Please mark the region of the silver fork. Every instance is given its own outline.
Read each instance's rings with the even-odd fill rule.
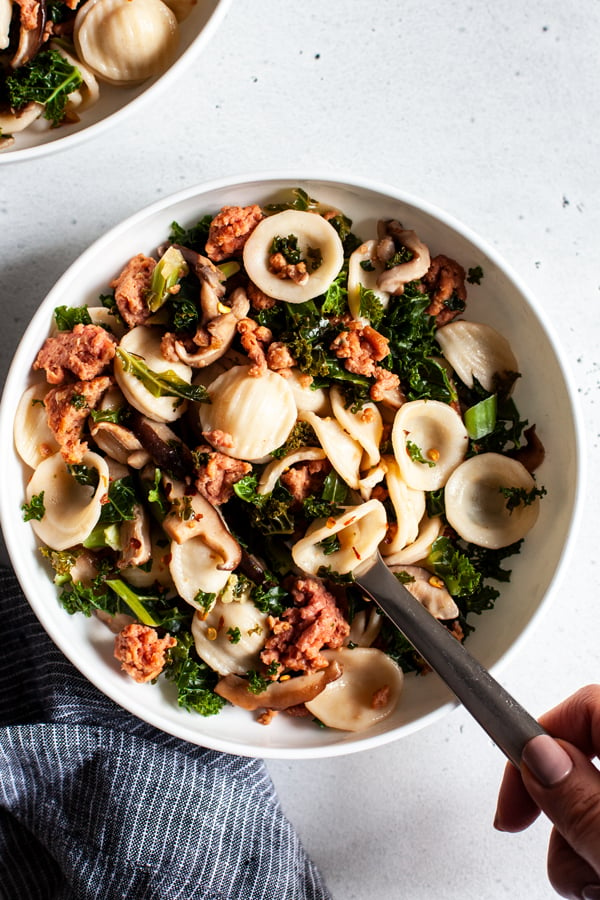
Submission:
[[[516,767],[520,767],[523,748],[530,739],[545,732],[536,720],[519,704],[439,621],[435,619],[393,574],[378,553],[374,558],[354,571],[355,580],[380,607],[393,623],[444,681],[463,705]]]

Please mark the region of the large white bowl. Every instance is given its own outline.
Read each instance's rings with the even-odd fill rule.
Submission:
[[[300,186],[312,196],[341,209],[353,219],[355,232],[365,238],[373,235],[377,218],[395,218],[416,231],[434,254],[442,252],[460,261],[466,268],[480,265],[486,273],[480,286],[470,286],[467,318],[489,323],[509,337],[522,371],[514,396],[522,416],[535,424],[548,452],[537,478],[547,489],[537,524],[526,540],[522,554],[509,560],[513,572],[511,584],[500,585],[501,595],[494,610],[475,618],[476,630],[466,645],[488,668],[505,664],[529,633],[564,569],[580,504],[582,463],[580,417],[560,350],[535,300],[490,247],[447,214],[400,191],[361,180],[346,181],[285,175],[221,181],[189,189],[157,203],[126,220],[91,246],[66,272],[39,307],[22,340],[9,371],[0,412],[0,514],[7,547],[19,579],[32,608],[54,642],[90,681],[128,711],[165,731],[194,743],[242,755],[276,758],[305,758],[340,755],[391,742],[436,720],[456,705],[453,697],[436,675],[406,677],[404,697],[395,714],[368,732],[356,734],[312,727],[305,721],[280,715],[268,726],[257,724],[249,713],[231,707],[208,719],[178,709],[170,686],[139,685],[120,673],[112,657],[113,638],[102,624],[79,615],[69,616],[58,604],[56,592],[41,561],[31,527],[20,517],[26,473],[13,448],[12,429],[16,405],[28,382],[31,364],[49,329],[54,308],[59,305],[95,304],[126,260],[138,252],[151,253],[168,234],[173,220],[187,226],[228,204],[268,203],[283,189]]]
[[[42,117],[21,133],[15,134],[15,141],[11,148],[0,152],[0,164],[34,159],[61,150],[71,148],[87,139],[98,136],[110,127],[117,125],[128,114],[155,99],[179,78],[207,44],[230,7],[231,0],[198,0],[188,17],[180,25],[180,38],[176,56],[172,64],[161,74],[133,87],[118,87],[99,81],[100,99],[92,106],[82,112],[78,123],[51,128],[49,122]]]

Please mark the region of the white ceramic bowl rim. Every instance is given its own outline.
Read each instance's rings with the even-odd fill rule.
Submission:
[[[544,597],[522,631],[504,653],[489,666],[495,676],[521,648],[523,643],[563,577],[577,534],[582,505],[585,470],[582,419],[573,382],[559,344],[547,322],[542,319],[536,300],[493,248],[454,218],[428,202],[384,184],[360,177],[340,177],[331,172],[309,173],[283,171],[276,173],[257,173],[231,177],[193,186],[153,203],[123,221],[93,243],[60,278],[33,317],[17,350],[8,373],[0,410],[0,439],[10,454],[14,409],[14,397],[23,391],[23,373],[29,371],[34,352],[31,340],[44,332],[48,322],[48,312],[61,302],[68,293],[65,289],[105,247],[157,213],[168,211],[179,203],[196,199],[200,208],[204,197],[211,192],[254,187],[262,192],[271,186],[275,188],[303,186],[317,195],[319,185],[354,192],[372,192],[419,210],[455,232],[487,256],[525,299],[537,320],[538,327],[546,334],[561,371],[572,416],[575,482],[561,549],[553,563],[553,574]],[[358,733],[337,743],[292,746],[270,745],[268,739],[257,742],[238,741],[203,732],[199,717],[188,714],[188,719],[166,721],[160,712],[145,708],[142,712],[129,691],[117,681],[108,686],[77,645],[65,640],[54,609],[50,610],[32,591],[27,564],[31,559],[11,524],[15,523],[16,511],[7,491],[0,488],[0,519],[8,551],[23,589],[36,615],[51,638],[76,667],[97,687],[125,709],[160,729],[190,742],[239,755],[281,759],[331,757],[369,749],[388,743],[434,723],[458,704],[443,686],[439,705],[429,713],[383,733]],[[4,466],[0,472],[0,481],[9,477]]]
[[[4,164],[29,161],[60,151],[73,148],[89,139],[98,137],[106,130],[118,125],[125,117],[139,110],[180,78],[212,37],[231,6],[232,0],[215,0],[215,8],[198,34],[165,72],[139,87],[137,94],[114,111],[94,122],[75,131],[68,132],[68,126],[64,126],[65,131],[64,135],[53,138],[51,130],[40,132],[42,139],[39,143],[31,146],[0,151],[0,165]],[[91,121],[94,116],[94,107],[82,112],[82,117],[88,115]],[[102,82],[100,86],[101,96],[103,88],[111,87]],[[126,89],[113,88],[114,92]],[[57,135],[62,130],[57,129]],[[185,28],[185,21],[181,27]]]

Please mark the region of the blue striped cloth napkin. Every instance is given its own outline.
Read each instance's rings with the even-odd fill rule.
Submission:
[[[13,573],[0,569],[0,614],[2,647],[0,658],[0,900],[117,900],[329,900],[330,896],[317,869],[307,857],[291,824],[284,816],[263,761],[233,756],[198,747],[163,733],[132,716],[104,696],[73,667],[45,634],[22,594]]]

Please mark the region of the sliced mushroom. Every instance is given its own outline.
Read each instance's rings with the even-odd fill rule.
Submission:
[[[150,519],[142,504],[136,503],[133,510],[134,519],[123,521],[120,528],[120,540],[122,548],[117,565],[122,569],[131,566],[141,566],[149,561],[152,551],[150,532]]]
[[[221,570],[233,571],[241,561],[241,547],[228,529],[217,509],[199,493],[189,494],[184,483],[162,477],[171,507],[162,524],[165,531],[170,538],[178,543],[183,543],[194,537],[202,537],[203,541],[222,558],[222,562],[216,567]]]
[[[414,231],[405,229],[396,220],[386,223],[387,238],[384,242],[385,249],[380,248],[380,257],[390,254],[390,258],[398,247],[406,247],[412,254],[412,258],[407,262],[389,268],[380,274],[377,280],[377,286],[379,290],[398,295],[403,293],[405,284],[420,278],[424,276],[430,267],[430,256],[428,248],[422,243]],[[389,237],[393,243],[390,244]]]
[[[454,600],[441,579],[424,567],[407,565],[403,566],[390,566],[390,570],[395,573],[403,573],[411,579],[403,582],[408,591],[437,619],[448,620],[456,618],[459,614],[459,610]]]
[[[291,678],[285,681],[277,681],[270,684],[265,690],[258,694],[252,693],[248,687],[248,680],[232,673],[220,679],[215,688],[215,692],[236,706],[249,710],[267,709],[280,710],[287,709],[311,701],[323,691],[327,685],[341,677],[342,669],[337,661],[332,661],[325,669]]]
[[[227,305],[216,299],[217,295],[203,285],[201,297],[202,310],[203,314],[200,327],[195,340],[197,344],[201,335],[203,340],[208,340],[207,344],[194,352],[189,352],[183,342],[175,339],[174,346],[175,352],[181,361],[193,367],[200,368],[210,365],[226,353],[230,348],[236,333],[237,324],[248,312],[250,305],[244,288],[237,288],[231,295]]]
[[[35,4],[16,3],[20,9],[20,21],[19,40],[16,52],[11,61],[11,67],[15,69],[31,61],[43,44],[47,16],[46,11],[46,0],[37,0]]]
[[[10,40],[10,29],[12,17],[12,0],[0,0],[0,50],[4,50],[9,46]]]
[[[150,459],[149,454],[143,451],[142,444],[129,429],[116,423],[106,422],[99,422],[92,425],[90,430],[96,444],[99,448],[122,464],[129,465],[132,457],[136,463],[135,468],[141,468]]]
[[[32,100],[16,112],[8,109],[0,109],[0,131],[4,135],[18,133],[24,130],[41,115],[44,109],[43,105]]]
[[[173,431],[166,424],[154,421],[134,410],[130,418],[131,432],[150,457],[156,466],[183,482],[192,475],[194,470],[194,463],[192,455],[189,449]]]

